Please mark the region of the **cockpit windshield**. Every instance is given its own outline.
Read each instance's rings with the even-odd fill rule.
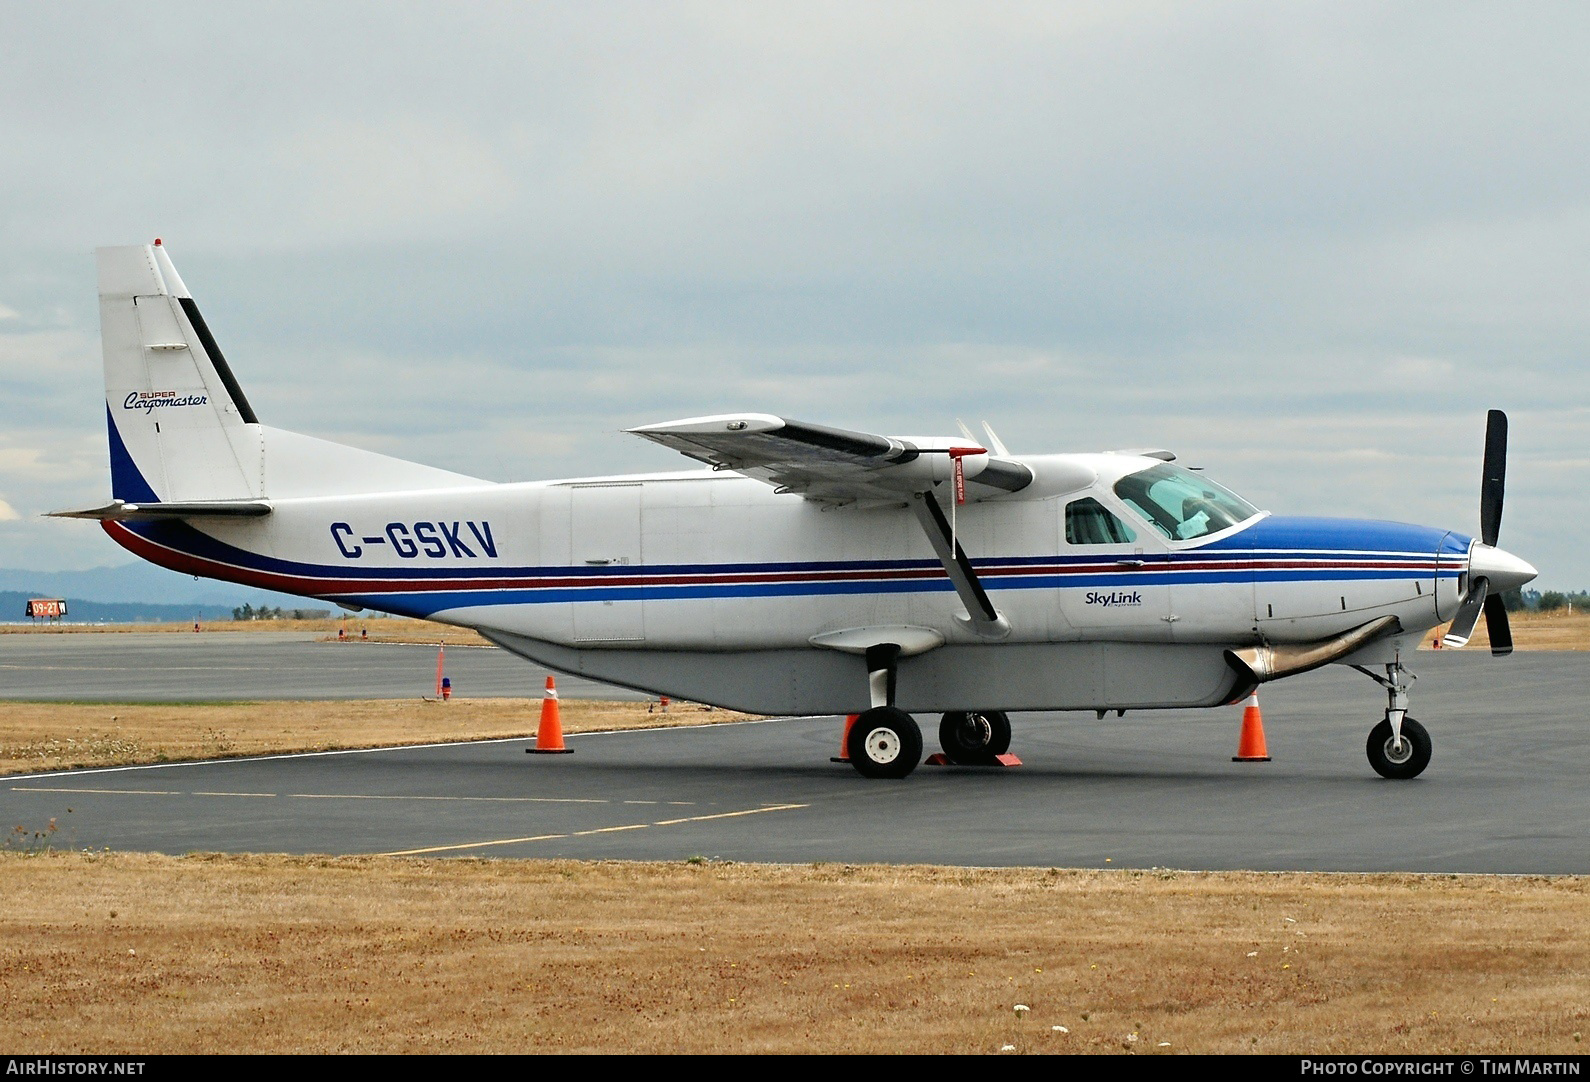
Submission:
[[[1170,540],[1190,540],[1223,530],[1258,514],[1258,509],[1225,488],[1185,468],[1166,463],[1126,476],[1115,483],[1114,492]]]

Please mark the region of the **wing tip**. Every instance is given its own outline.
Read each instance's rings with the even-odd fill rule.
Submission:
[[[701,435],[728,432],[771,432],[787,425],[786,419],[774,415],[757,413],[736,413],[695,417],[651,424],[625,429],[625,433],[648,437],[659,435]]]

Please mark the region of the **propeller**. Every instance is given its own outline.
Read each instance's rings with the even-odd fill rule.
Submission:
[[[1480,517],[1482,543],[1494,547],[1497,542],[1503,509],[1507,450],[1508,422],[1505,412],[1490,409],[1487,416],[1487,425],[1483,460]]]
[[[1493,656],[1512,653],[1513,641],[1505,603],[1501,595],[1504,590],[1523,585],[1535,577],[1535,569],[1523,561],[1496,547],[1504,505],[1508,423],[1505,413],[1491,409],[1488,413],[1483,462],[1480,507],[1481,540],[1470,553],[1469,590],[1462,600],[1443,641],[1446,646],[1459,647],[1467,645],[1483,609]]]

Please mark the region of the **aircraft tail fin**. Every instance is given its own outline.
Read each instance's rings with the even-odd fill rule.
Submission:
[[[150,245],[102,248],[97,253],[113,503],[87,512],[88,517],[147,517],[158,513],[151,505],[212,506],[233,501],[447,488],[487,484],[479,479],[332,442],[262,425],[159,239]],[[108,513],[121,504],[137,505],[136,514]]]
[[[261,495],[263,458],[261,430],[254,412],[159,239],[151,245],[100,248],[97,255],[107,414],[113,497],[132,502],[254,499]]]

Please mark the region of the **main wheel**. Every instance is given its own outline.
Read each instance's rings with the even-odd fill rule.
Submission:
[[[1410,779],[1419,775],[1428,765],[1432,752],[1432,741],[1426,729],[1413,718],[1405,716],[1401,725],[1402,742],[1400,748],[1395,744],[1389,718],[1384,718],[1370,731],[1366,749],[1370,764],[1377,773],[1388,779]]]
[[[861,714],[851,728],[847,748],[851,764],[863,775],[870,778],[905,778],[921,761],[923,747],[921,731],[912,716],[895,707],[884,706],[871,709]]]
[[[1008,715],[1001,711],[945,712],[939,726],[939,738],[946,757],[955,763],[965,765],[992,765],[998,755],[1004,754],[1010,748],[1011,728]]]

